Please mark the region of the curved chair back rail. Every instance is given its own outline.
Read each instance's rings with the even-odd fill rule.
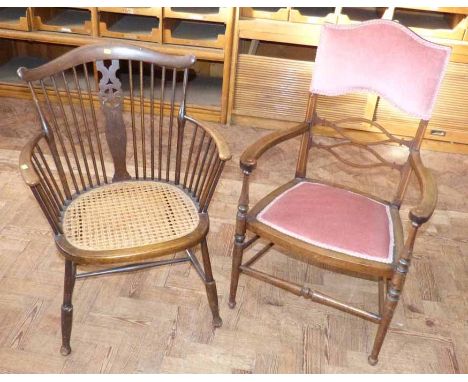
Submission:
[[[32,163],[41,180],[41,191],[47,199],[46,207],[55,220],[59,219],[64,206],[76,195],[90,189],[110,182],[131,179],[155,180],[170,182],[183,188],[198,204],[200,212],[206,211],[226,160],[231,159],[227,146],[216,131],[185,115],[185,100],[189,77],[189,67],[196,61],[194,56],[170,56],[130,45],[114,44],[105,45],[97,44],[78,48],[42,66],[32,69],[20,68],[18,72],[21,78],[27,81],[39,114],[45,138],[29,149]],[[129,116],[122,112],[129,109]]]
[[[449,60],[451,48],[426,41],[405,27],[395,22],[386,20],[374,20],[355,25],[341,25],[325,24],[322,30],[315,63],[313,78],[310,89],[312,93],[335,96],[355,91],[371,91],[383,97],[408,114],[426,120],[430,119],[438,91]]]
[[[168,55],[153,51],[147,48],[113,42],[108,42],[81,46],[39,67],[31,69],[23,68],[18,68],[18,75],[25,81],[36,81],[52,75],[75,66],[94,61],[100,61],[109,59],[141,61],[151,63],[156,65],[170,67],[178,69],[185,69],[190,67],[197,61],[194,55],[180,56],[176,56]]]

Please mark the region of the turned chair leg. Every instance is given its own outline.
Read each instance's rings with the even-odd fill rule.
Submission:
[[[213,326],[217,328],[222,327],[222,320],[219,314],[219,310],[217,290],[215,281],[213,278],[210,259],[207,245],[206,238],[204,238],[201,243],[201,248],[204,270],[206,280],[205,284],[208,301],[212,312],[213,318]]]
[[[379,278],[378,283],[379,299],[378,304],[379,302],[379,315],[382,316],[384,311],[385,300],[386,290],[386,286],[387,280],[384,278]]]
[[[373,348],[371,353],[368,358],[369,365],[375,366],[378,362],[378,357],[384,341],[386,335],[395,311],[397,305],[399,300],[399,291],[392,286],[390,286],[387,295],[383,309],[382,320],[379,325],[374,342]]]
[[[69,260],[65,260],[64,292],[63,303],[61,309],[61,317],[62,339],[62,346],[60,352],[63,356],[69,355],[71,351],[70,342],[72,326],[73,314],[72,296],[75,282],[76,270],[76,266],[73,262]]]
[[[243,235],[237,235],[236,233],[235,238],[233,251],[232,258],[232,267],[231,280],[229,301],[228,305],[232,310],[236,305],[236,297],[239,279],[241,270],[240,271],[240,267],[242,262],[243,254],[243,246],[245,238],[245,234]]]

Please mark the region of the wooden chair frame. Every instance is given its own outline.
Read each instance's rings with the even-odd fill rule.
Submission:
[[[18,75],[28,83],[43,129],[22,150],[20,158],[20,170],[25,181],[31,189],[52,229],[58,250],[65,258],[64,295],[62,309],[62,355],[71,353],[70,342],[73,310],[72,299],[75,280],[84,278],[145,269],[158,266],[187,262],[192,264],[205,285],[215,327],[221,327],[216,286],[212,273],[206,238],[209,230],[208,208],[225,163],[231,156],[227,145],[219,132],[185,115],[185,98],[189,67],[196,61],[194,56],[169,56],[147,49],[125,44],[111,44],[107,43],[80,47],[40,67],[33,69],[19,68]],[[76,247],[69,242],[63,230],[63,218],[67,209],[75,199],[99,187],[122,181],[147,181],[169,184],[181,190],[190,198],[198,212],[198,226],[189,234],[172,240],[144,246],[107,250],[88,250]],[[131,133],[128,139],[123,114],[123,95],[122,84],[116,74],[122,61],[129,66],[129,99],[131,111]],[[77,265],[117,264],[121,265],[89,272],[77,273]],[[176,110],[176,88],[177,74],[181,70],[183,74],[180,104]],[[144,64],[150,67],[150,99],[145,95],[144,80]],[[183,250],[188,256],[168,260],[150,261],[145,260],[176,253]],[[155,70],[161,70],[160,100],[155,99]],[[100,133],[96,105],[100,106],[103,116],[104,135]],[[201,245],[203,268],[199,263],[192,248]],[[127,156],[127,141],[133,149],[133,175],[130,167],[131,161]],[[114,167],[112,180],[106,165],[108,156]],[[105,143],[100,136],[105,136],[110,155],[106,156]],[[93,66],[95,83],[89,72],[87,65]],[[167,109],[169,113],[168,127],[164,126]],[[82,70],[84,77],[80,80],[77,75],[78,69]],[[139,109],[141,118],[139,124],[135,114]],[[132,78],[134,70],[138,73],[138,78]],[[57,86],[59,78],[64,86]],[[193,133],[189,139],[183,134]],[[149,116],[150,126],[144,120]],[[155,117],[159,112],[159,124]]]
[[[423,166],[419,150],[428,122],[421,119],[415,137],[411,140],[402,140],[392,135],[376,122],[362,118],[350,118],[332,123],[319,117],[316,112],[317,94],[310,95],[305,122],[290,128],[279,130],[263,137],[246,149],[240,158],[240,167],[243,173],[243,182],[238,207],[233,253],[231,284],[229,302],[230,309],[236,306],[236,294],[240,273],[244,273],[255,278],[281,288],[294,294],[357,316],[379,325],[373,348],[368,360],[371,365],[378,363],[378,356],[403,288],[410,264],[416,235],[420,226],[429,220],[435,208],[437,200],[437,190],[435,181],[429,170]],[[275,230],[259,222],[256,217],[259,212],[278,195],[298,182],[305,180],[309,150],[313,147],[323,149],[329,152],[338,159],[351,166],[365,168],[383,166],[398,170],[401,176],[396,195],[392,201],[381,201],[389,206],[396,226],[395,233],[395,242],[397,253],[394,264],[388,264],[357,258],[326,249],[311,245]],[[301,255],[300,258],[352,276],[378,280],[379,310],[378,314],[355,307],[311,289],[270,275],[252,268],[253,264],[261,258],[274,245],[284,248],[288,256]],[[263,153],[282,142],[298,136],[301,138],[295,176],[291,182],[279,188],[263,199],[253,208],[249,210],[249,178]],[[419,181],[421,196],[419,205],[410,210],[409,216],[411,223],[405,240],[398,212],[405,195],[413,171]],[[365,142],[355,139],[339,125],[351,122],[367,122],[381,131],[385,138],[372,142]],[[407,161],[401,165],[389,162],[379,155],[371,146],[384,143],[394,143],[407,147],[409,152]],[[361,148],[372,154],[377,161],[371,164],[357,164],[342,157],[333,150],[342,145]],[[319,125],[331,127],[345,139],[341,143],[326,145],[315,142],[312,134],[314,127]],[[260,238],[266,239],[269,243],[249,260],[242,265],[243,252]],[[246,240],[246,231],[251,231],[253,235],[252,239]],[[373,196],[361,193],[375,200]],[[314,179],[313,181],[325,183]]]

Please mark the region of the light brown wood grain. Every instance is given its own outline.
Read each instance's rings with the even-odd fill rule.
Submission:
[[[0,105],[3,117],[0,123],[0,237],[0,316],[1,370],[5,372],[100,372],[107,373],[224,371],[249,373],[272,372],[301,373],[305,372],[376,373],[414,372],[467,373],[468,336],[463,321],[467,313],[465,305],[459,303],[468,291],[464,281],[468,211],[468,156],[422,150],[424,164],[434,171],[439,186],[439,205],[416,245],[412,268],[377,366],[369,367],[365,357],[375,330],[374,325],[324,306],[301,299],[253,279],[240,279],[237,306],[233,311],[227,307],[231,262],[232,239],[241,179],[238,167],[239,156],[247,145],[269,132],[264,130],[241,126],[217,127],[230,143],[234,159],[227,165],[211,206],[211,232],[208,237],[224,326],[211,335],[201,332],[201,323],[209,317],[203,286],[195,273],[182,265],[165,267],[158,270],[87,280],[77,283],[74,295],[75,314],[74,351],[68,360],[58,354],[60,339],[58,330],[62,285],[62,261],[56,253],[46,222],[17,170],[18,150],[39,130],[31,102],[5,98]],[[325,293],[332,294],[364,308],[377,309],[374,284],[314,267],[280,255],[277,249],[273,249],[257,263],[259,268],[298,282],[303,281]],[[283,143],[263,157],[262,175],[251,178],[251,199],[254,204],[268,191],[274,189],[295,171],[296,156],[289,154],[300,146],[297,138]],[[364,190],[385,193],[388,184],[378,177],[373,181],[356,170],[350,178],[343,178],[344,166],[332,160],[325,154],[313,157],[312,175],[335,181],[341,180]],[[418,201],[416,178],[412,178],[408,191],[408,200],[402,206],[402,215],[406,216],[410,203]],[[26,324],[20,348],[10,350],[7,339],[15,337],[22,322]],[[43,303],[33,321],[30,307]],[[423,300],[422,291],[430,284],[430,291],[425,296],[439,301]],[[396,151],[389,146],[384,150],[394,156]],[[260,244],[245,255],[247,260]]]

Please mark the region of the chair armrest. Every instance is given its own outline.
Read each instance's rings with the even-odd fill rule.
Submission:
[[[413,170],[414,170],[421,188],[421,194],[422,196],[419,205],[410,210],[409,217],[412,222],[421,225],[428,221],[432,215],[435,209],[438,195],[436,183],[431,171],[424,166],[421,160],[419,152],[411,152],[409,159]]]
[[[247,148],[240,157],[240,165],[241,169],[250,172],[256,168],[257,161],[264,152],[278,144],[304,133],[309,127],[308,123],[305,122],[298,125],[288,128],[275,131],[267,135],[262,137]]]
[[[183,117],[188,121],[189,121],[199,126],[208,133],[215,143],[218,151],[219,159],[223,161],[227,161],[231,159],[232,156],[228,145],[223,136],[216,130],[212,127],[201,123],[193,118],[186,115]]]
[[[33,150],[39,140],[46,135],[42,132],[35,136],[25,145],[20,154],[19,163],[20,171],[25,183],[32,187],[37,186],[40,182],[39,176],[34,169],[31,158],[32,158]]]

